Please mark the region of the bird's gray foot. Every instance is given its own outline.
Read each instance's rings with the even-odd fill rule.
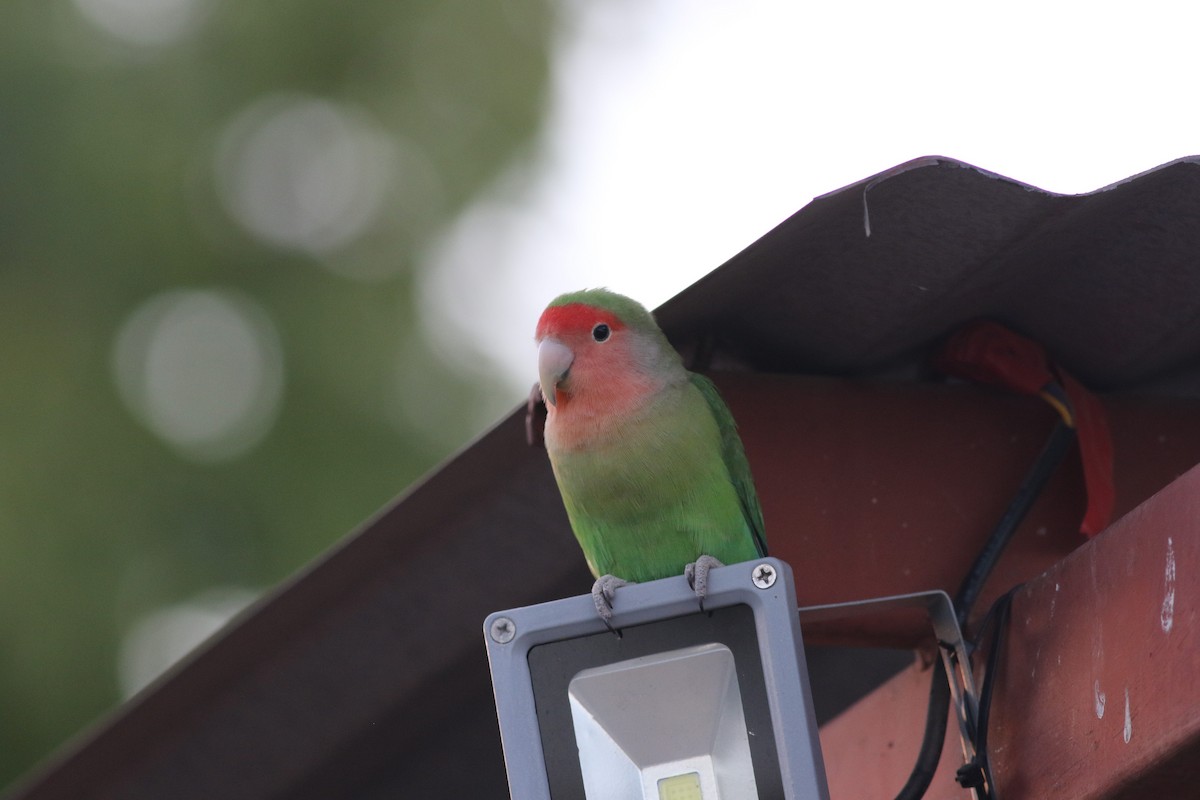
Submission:
[[[605,574],[595,581],[592,588],[592,597],[598,614],[607,627],[612,628],[613,605],[617,588],[627,585],[627,581],[610,574]]]
[[[725,565],[713,556],[703,554],[698,557],[696,561],[685,566],[684,575],[697,596],[700,606],[700,610],[704,612],[704,604],[708,590],[708,579],[710,570],[715,567],[721,567]]]

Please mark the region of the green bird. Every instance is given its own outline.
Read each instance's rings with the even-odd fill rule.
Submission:
[[[539,386],[547,407],[545,444],[570,522],[596,581],[592,592],[599,615],[609,623],[616,589],[625,583],[655,580],[684,572],[703,604],[709,568],[767,555],[762,514],[747,460],[731,414],[710,379],[687,370],[648,310],[632,299],[600,288],[565,294],[552,301],[537,323]]]

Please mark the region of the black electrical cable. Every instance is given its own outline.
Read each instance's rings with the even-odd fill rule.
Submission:
[[[979,703],[976,740],[976,758],[983,773],[989,782],[990,791],[991,771],[987,749],[988,727],[992,697],[996,681],[995,679],[999,664],[1004,641],[1004,633],[1008,626],[1013,598],[1020,584],[1007,592],[997,600],[993,608],[994,612],[993,629],[990,650],[988,654],[985,677]]]
[[[968,617],[987,579],[1012,536],[1075,439],[1075,429],[1060,419],[1026,477],[962,583],[954,599],[959,625],[965,629]]]
[[[953,601],[960,627],[964,628],[972,607],[1001,554],[1047,481],[1063,458],[1075,436],[1075,429],[1061,419],[1056,425],[1038,457],[965,578]],[[916,763],[906,783],[895,800],[919,800],[925,795],[941,757],[950,708],[950,690],[944,666],[939,656],[934,666],[924,735]],[[981,763],[985,770],[987,762],[985,755]]]
[[[931,782],[941,757],[950,705],[950,690],[944,663],[940,655],[935,660],[931,677],[931,686],[923,739],[917,760],[906,783],[897,796],[897,800],[917,800],[923,797]]]

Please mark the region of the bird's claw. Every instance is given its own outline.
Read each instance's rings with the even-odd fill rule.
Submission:
[[[722,562],[711,556],[703,554],[698,557],[696,561],[685,566],[684,575],[699,600],[700,610],[704,612],[704,604],[708,591],[708,581],[709,573],[712,568],[725,566]]]
[[[544,446],[544,429],[547,413],[540,383],[535,382],[532,387],[527,402],[526,416],[525,420],[527,444],[533,447]]]
[[[627,581],[610,574],[605,574],[595,581],[592,588],[592,596],[596,610],[600,618],[611,631],[616,632],[611,623],[613,615],[613,605],[617,588],[627,585]]]

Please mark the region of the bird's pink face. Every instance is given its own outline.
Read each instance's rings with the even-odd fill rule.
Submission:
[[[611,311],[579,303],[547,308],[538,322],[535,338],[538,344],[539,380],[543,394],[552,415],[562,411],[568,404],[614,409],[624,404],[619,402],[620,396],[628,391],[629,375],[627,369],[629,350],[632,345],[629,328]]]

